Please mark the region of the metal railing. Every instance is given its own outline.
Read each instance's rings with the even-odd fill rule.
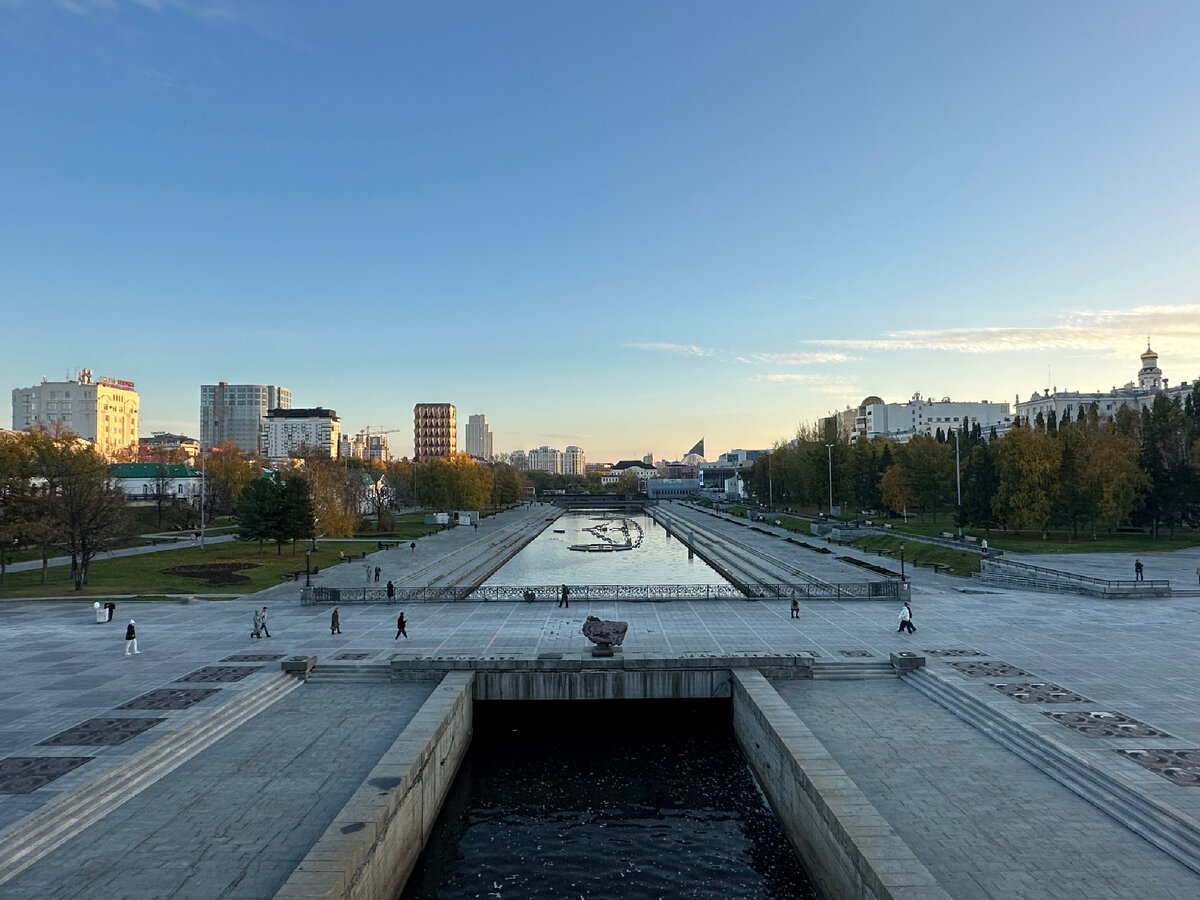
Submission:
[[[569,585],[571,600],[640,601],[701,600],[737,599],[742,600],[768,599],[825,600],[902,600],[908,598],[910,585],[896,581],[875,581],[840,584],[785,584],[751,583],[743,585],[744,591],[730,584],[624,585]],[[491,601],[512,602],[530,600],[558,602],[562,585],[539,586],[452,586],[396,587],[395,602],[486,602]],[[302,601],[305,605],[320,604],[387,603],[386,589],[370,587],[358,588],[309,587],[302,590]]]
[[[1111,580],[1077,574],[1008,559],[982,559],[980,575],[981,580],[999,582],[1040,589],[1053,589],[1094,596],[1114,596],[1143,594],[1170,595],[1170,583],[1166,580]]]

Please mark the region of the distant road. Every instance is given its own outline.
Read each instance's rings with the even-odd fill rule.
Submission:
[[[155,545],[135,547],[103,552],[96,557],[97,560],[140,555],[199,546],[198,542],[181,541],[173,543],[165,542]],[[15,563],[6,566],[5,572],[37,571],[43,566],[40,559]],[[228,542],[236,539],[236,535],[226,534],[205,538],[206,545]],[[51,567],[70,565],[71,559],[68,555],[49,559],[47,565]]]

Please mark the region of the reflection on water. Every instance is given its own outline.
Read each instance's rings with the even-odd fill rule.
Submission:
[[[729,701],[590,701],[571,703],[476,703],[474,742],[429,843],[400,900],[456,900],[460,898],[542,898],[730,900],[734,898],[813,898],[817,895],[773,813],[769,810],[731,734]]]
[[[598,512],[566,512],[486,581],[485,585],[539,586],[564,582],[576,584],[723,584],[724,579],[698,557],[689,560],[686,546],[678,540],[668,536],[666,530],[645,513],[618,514]],[[574,545],[595,545],[624,546],[629,542],[633,549],[610,552],[584,552],[570,550]]]

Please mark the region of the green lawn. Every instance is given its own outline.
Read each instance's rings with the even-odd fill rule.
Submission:
[[[987,540],[990,548],[1017,553],[1143,553],[1193,548],[1200,546],[1200,532],[1179,532],[1173,537],[1163,531],[1156,540],[1148,534],[1098,533],[1096,541],[1082,531],[1074,541],[1068,531],[1051,531],[1045,541],[1039,531],[1009,532],[994,530],[989,533],[974,529],[964,529],[964,535]],[[889,520],[895,533],[907,533],[936,537],[944,532],[957,534],[957,530],[949,520],[941,524],[921,523],[911,519],[906,525],[902,520]],[[884,519],[874,519],[872,524],[883,525]]]
[[[47,569],[47,584],[41,584],[41,571],[6,573],[0,589],[0,596],[81,596],[112,594],[160,595],[166,594],[249,593],[282,583],[284,572],[304,571],[306,543],[297,543],[295,556],[288,545],[279,556],[274,545],[265,545],[260,558],[258,545],[237,541],[209,546],[205,549],[189,547],[138,556],[93,561],[88,586],[76,593],[69,579],[69,565]],[[311,554],[311,565],[321,568],[338,564],[339,552],[356,556],[376,550],[376,541],[324,543],[318,541],[318,549]],[[247,579],[228,583],[210,583],[206,577],[190,577],[179,574],[165,574],[164,570],[185,566],[222,566]],[[249,568],[231,568],[245,565]]]
[[[852,542],[852,546],[863,551],[891,550],[897,566],[900,558],[899,549],[901,543],[905,543],[905,562],[907,566],[919,566],[923,564],[934,563],[950,567],[948,574],[967,576],[980,570],[981,555],[968,551],[961,551],[941,546],[913,541],[904,542],[902,538],[885,535],[869,535]]]

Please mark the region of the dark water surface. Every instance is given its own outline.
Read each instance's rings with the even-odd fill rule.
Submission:
[[[732,735],[729,700],[719,701],[617,701],[475,703],[475,740],[427,846],[400,900],[455,900],[459,898],[572,898],[638,900],[645,898],[686,898],[690,900],[758,898],[816,898],[816,893],[772,811],[768,807]]]

